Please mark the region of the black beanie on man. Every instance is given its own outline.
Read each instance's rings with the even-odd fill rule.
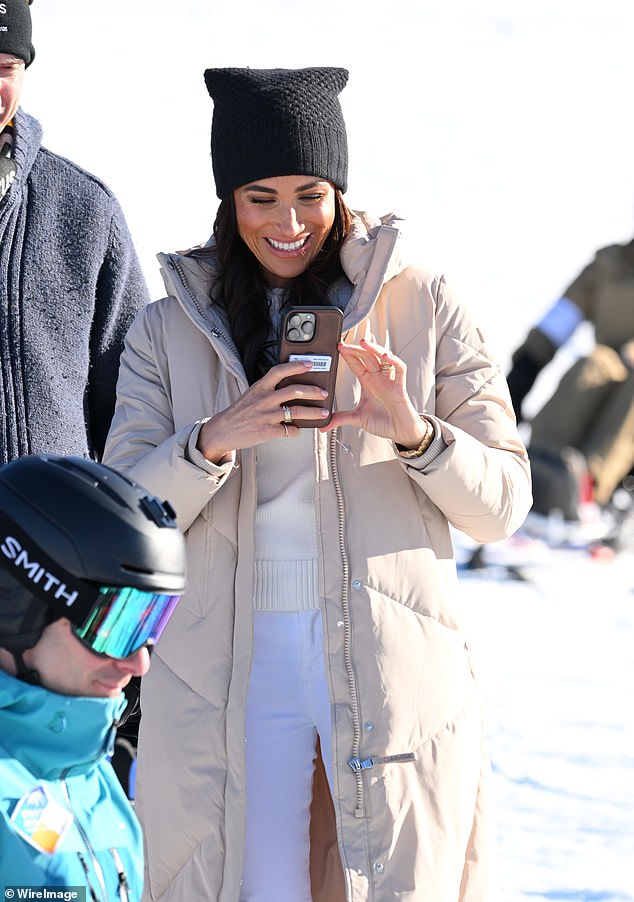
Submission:
[[[10,54],[24,60],[26,68],[30,65],[34,58],[35,52],[31,42],[32,34],[32,28],[30,8],[30,0],[0,0],[0,53]]]
[[[348,152],[346,130],[338,95],[348,81],[348,71],[342,68],[315,67],[299,69],[271,69],[225,68],[207,69],[204,74],[206,86],[214,103],[211,138],[211,154],[217,194],[222,200],[234,189],[259,179],[289,175],[311,175],[330,181],[344,193],[347,188]]]

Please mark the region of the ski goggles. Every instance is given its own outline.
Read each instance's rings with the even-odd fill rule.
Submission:
[[[73,625],[73,632],[84,645],[97,654],[120,659],[125,658],[144,647],[151,647],[158,641],[175,607],[181,596],[158,593],[127,587],[100,587],[93,607],[82,626]]]
[[[65,617],[70,621],[74,635],[90,650],[97,654],[120,659],[126,658],[143,647],[151,647],[158,641],[184,589],[177,594],[162,593],[130,587],[106,587],[89,582],[70,573],[55,561],[16,524],[5,512],[0,510],[0,565],[8,568],[12,575],[58,618]]]

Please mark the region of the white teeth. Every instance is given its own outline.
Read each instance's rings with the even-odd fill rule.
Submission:
[[[280,242],[270,238],[267,238],[267,241],[276,249],[287,251],[292,251],[300,248],[304,245],[308,238],[304,238],[291,243]]]

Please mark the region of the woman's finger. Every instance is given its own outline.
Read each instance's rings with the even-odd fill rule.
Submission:
[[[377,371],[379,366],[375,365],[373,368],[372,360],[376,361],[376,356],[367,351],[358,345],[339,344],[339,349],[340,355],[344,360],[355,376],[362,377],[373,370]]]
[[[404,362],[397,356],[378,344],[371,342],[365,339],[361,339],[360,345],[364,348],[378,360],[379,370],[387,368],[388,366],[393,367],[398,370],[406,368]]]
[[[300,384],[291,384],[275,390],[275,396],[272,401],[280,405],[292,402],[313,401],[321,401],[328,397],[328,391],[316,385]]]
[[[310,361],[302,360],[277,364],[270,369],[259,381],[263,386],[276,386],[283,378],[304,373],[312,369],[312,364]]]

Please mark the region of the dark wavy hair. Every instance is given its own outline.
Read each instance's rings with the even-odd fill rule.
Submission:
[[[219,276],[213,291],[213,300],[224,308],[227,314],[233,339],[240,355],[249,383],[253,383],[267,372],[277,359],[277,349],[271,340],[271,321],[265,283],[260,263],[243,241],[238,232],[235,204],[231,194],[219,204],[214,224],[215,252],[219,265]],[[288,290],[284,306],[309,305],[328,305],[328,288],[342,273],[340,258],[341,247],[350,230],[352,215],[339,189],[335,188],[335,213],[333,225],[317,257],[305,271],[293,280]]]

